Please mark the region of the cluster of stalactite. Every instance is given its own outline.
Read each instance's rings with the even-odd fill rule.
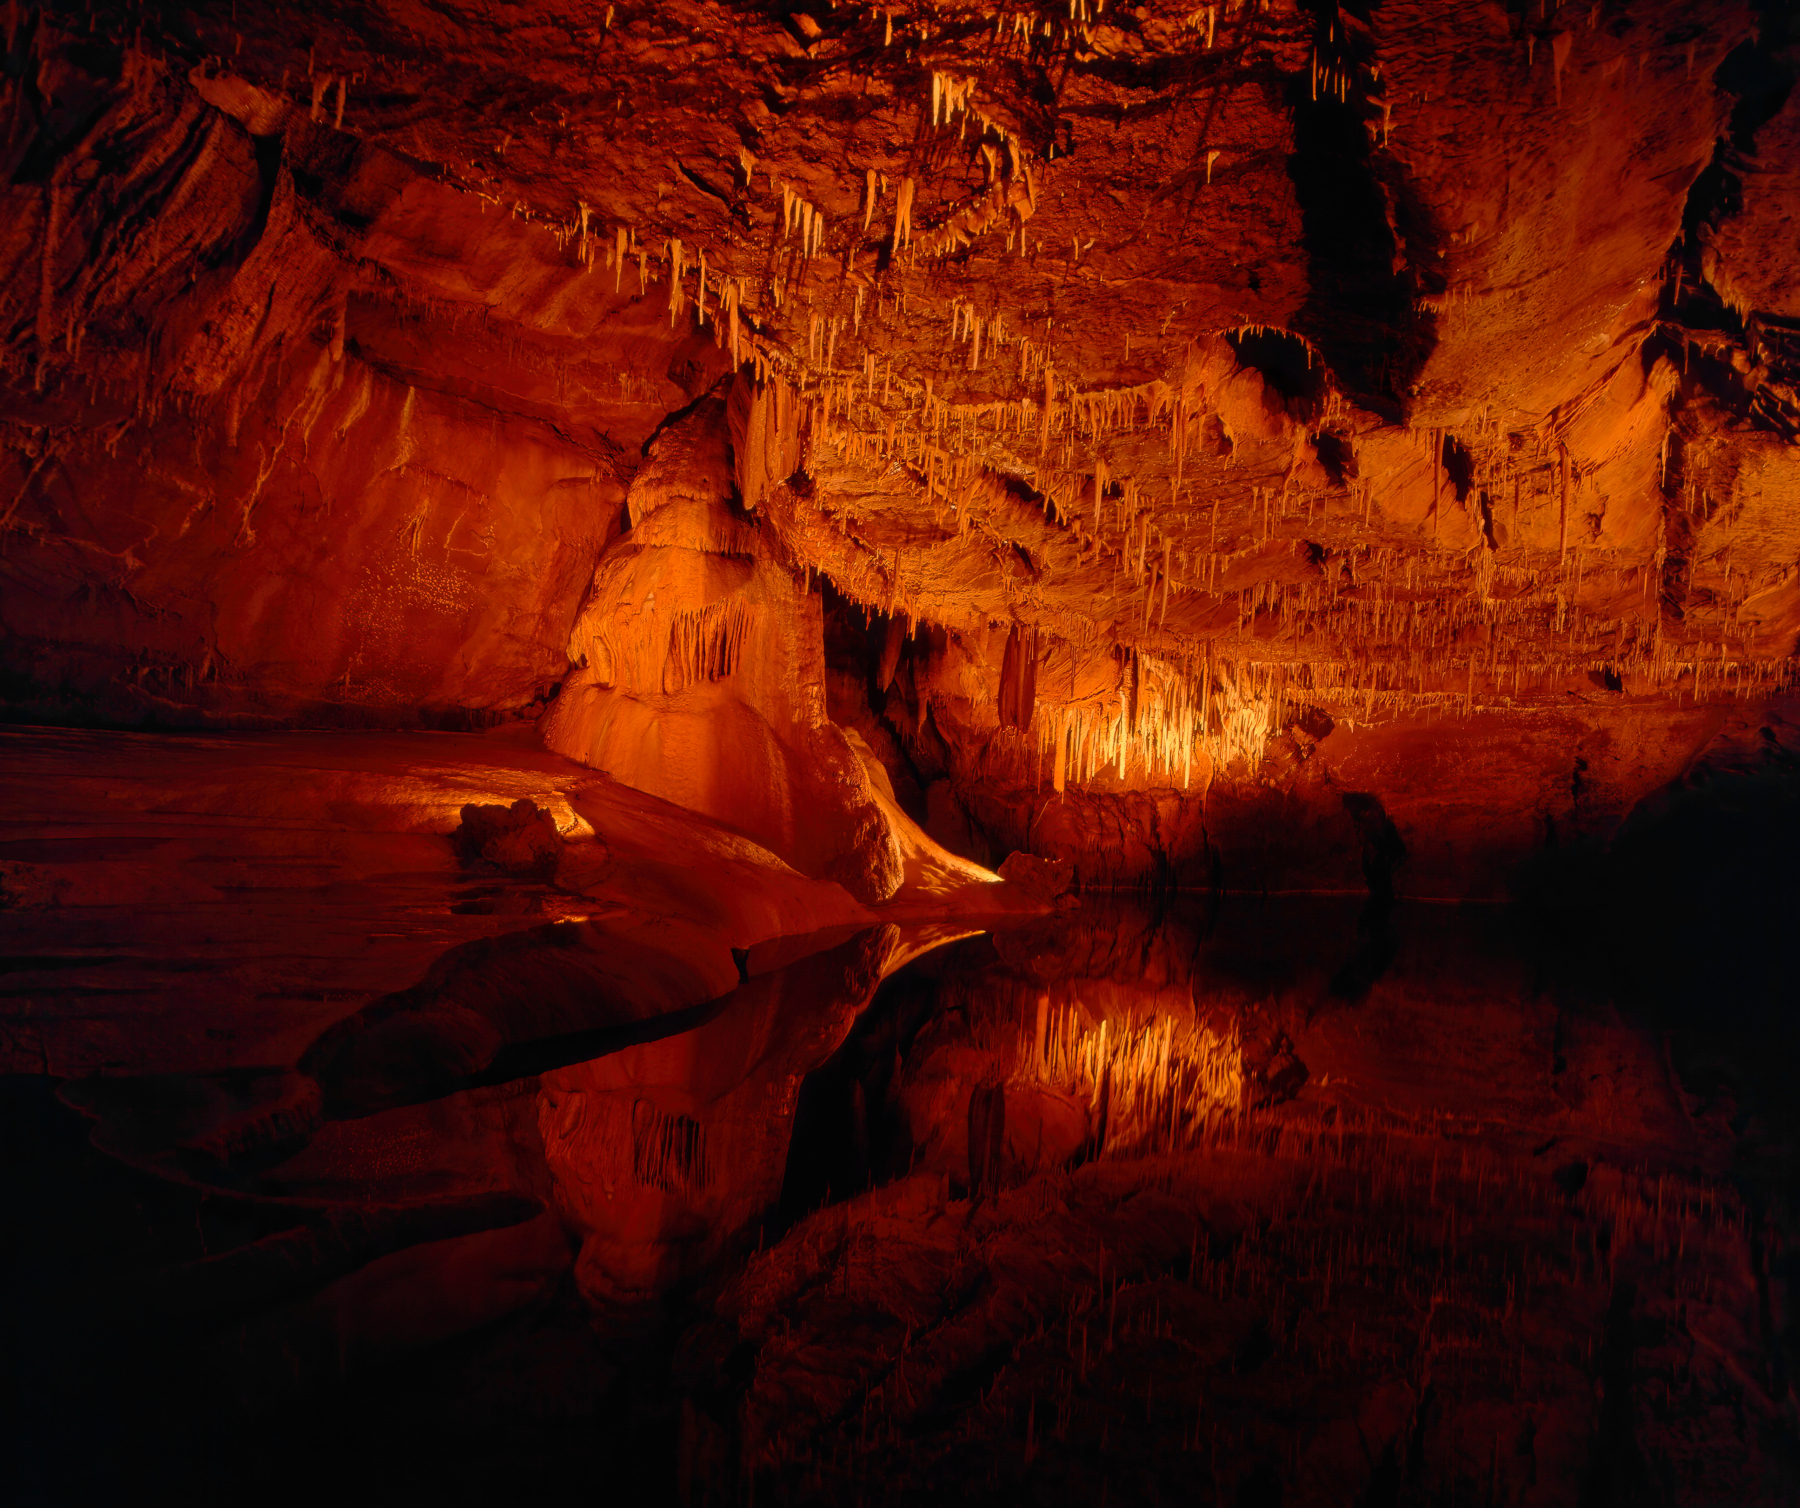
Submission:
[[[923,276],[985,234],[1004,230],[1007,251],[1028,252],[1026,231],[1051,168],[977,98],[977,78],[935,66],[914,70],[921,127],[926,136],[923,171],[940,168],[946,188],[961,181],[963,161],[979,162],[984,182],[974,193],[955,193],[931,226],[915,222],[920,178],[865,169],[861,216],[830,222],[822,209],[746,148],[739,151],[736,186],[751,197],[765,180],[769,197],[755,211],[755,230],[725,246],[689,245],[676,236],[642,236],[639,225],[606,222],[585,198],[550,206],[497,192],[475,158],[446,171],[456,188],[518,219],[535,224],[580,265],[610,276],[612,291],[647,296],[653,282],[664,282],[671,327],[690,317],[739,361],[754,361],[759,373],[795,368],[798,356],[772,327],[783,309],[809,297],[807,272],[828,267],[838,296],[855,287],[850,315],[807,315],[808,360],[830,367],[840,329],[861,326],[865,296],[876,279],[865,265],[886,248],[893,283],[912,270]],[[355,136],[362,125],[351,103],[353,89],[366,97],[406,86],[407,60],[368,51],[359,62],[326,66],[309,52],[303,73],[248,52],[234,24],[194,18],[192,24],[217,52],[202,52],[199,71],[249,79],[274,109],[294,108],[315,124]],[[1048,65],[1073,48],[1089,48],[1102,8],[1077,0],[1067,10],[1022,8],[995,12],[991,37],[969,31],[968,18],[926,6],[910,13],[879,7],[861,19],[882,52],[899,63],[949,24],[979,43],[984,70],[1004,60]],[[36,38],[26,12],[6,21],[7,47],[40,72],[49,66],[58,39],[107,42],[126,51],[126,73],[143,78],[173,71],[174,62],[127,13],[91,8],[79,15],[45,19]],[[79,353],[85,310],[57,305],[65,280],[53,275],[63,233],[74,225],[73,197],[57,174],[47,196],[44,268],[19,302],[35,306],[22,326],[28,365],[40,365],[52,342]],[[1282,26],[1259,0],[1207,6],[1189,16],[1179,36],[1196,57],[1213,50],[1221,27],[1251,30]],[[968,335],[979,357],[987,322],[974,318]],[[54,82],[32,78],[37,98],[55,97]],[[90,292],[97,280],[83,275],[74,293]],[[596,36],[612,29],[611,7]]]
[[[667,1112],[642,1099],[633,1105],[632,1120],[633,1176],[639,1184],[678,1194],[705,1189],[712,1180],[704,1127],[690,1116]]]
[[[1372,481],[1324,488],[1244,481],[1206,489],[1182,486],[1181,471],[1194,427],[1210,415],[1203,396],[1185,395],[1164,380],[1129,388],[971,405],[942,404],[923,392],[915,406],[898,410],[872,400],[874,361],[865,403],[854,380],[805,388],[811,436],[845,462],[910,469],[937,521],[960,533],[980,526],[998,487],[984,459],[1009,438],[1061,444],[1072,466],[1040,466],[1032,480],[1046,518],[1073,531],[1087,549],[1112,556],[1137,589],[1143,626],[1166,623],[1169,595],[1217,591],[1219,576],[1250,551],[1279,537],[1300,540],[1338,524],[1376,539],[1350,547],[1384,587],[1404,568],[1407,587],[1421,592],[1458,572],[1491,616],[1496,593],[1567,620],[1585,575],[1607,571],[1636,578],[1643,599],[1655,596],[1663,548],[1640,561],[1613,547],[1568,543],[1568,514],[1580,503],[1581,478],[1539,433],[1533,457],[1504,437],[1478,454],[1484,461],[1458,493],[1483,494],[1478,501],[1455,501],[1440,466],[1429,468],[1440,489],[1429,512],[1429,533],[1452,505],[1466,512],[1495,508],[1489,497],[1507,497],[1514,526],[1524,500],[1557,499],[1560,540],[1555,552],[1508,549],[1484,540],[1472,548],[1453,548],[1392,528],[1396,537],[1382,540]],[[1099,451],[1108,436],[1164,430],[1162,498],[1131,477],[1114,478]],[[1742,576],[1721,611],[1727,626],[1757,584]],[[1419,431],[1416,437],[1427,456],[1444,445],[1443,431]],[[1296,426],[1296,449],[1306,442],[1305,428]],[[1076,456],[1077,442],[1092,453]]]
[[[652,602],[638,618],[628,624],[616,620],[605,623],[588,647],[607,681],[641,690],[660,690],[671,695],[697,684],[724,679],[735,673],[757,621],[756,607],[735,595],[702,608],[671,610],[664,621]]]
[[[1001,674],[1001,728],[1019,726],[1026,735],[990,746],[984,765],[985,776],[1060,792],[1105,780],[1186,789],[1225,770],[1254,774],[1275,737],[1312,707],[1370,723],[1405,714],[1469,716],[1487,704],[1474,692],[1478,661],[1466,659],[1468,685],[1432,689],[1417,676],[1422,664],[1227,659],[1202,651],[1178,661],[1138,652],[1128,655],[1118,694],[1063,705],[1037,695],[1023,724],[1007,714],[1019,703],[1006,697],[1007,673]],[[1789,682],[1785,667],[1757,662],[1666,657],[1658,666],[1667,681],[1686,674],[1696,698],[1746,698],[1767,694]],[[1483,691],[1506,687],[1519,695],[1556,687],[1567,672],[1561,667],[1515,663],[1481,671]],[[1614,661],[1596,660],[1592,668],[1605,686]]]
[[[1732,572],[1727,545],[1721,589],[1710,589],[1704,608],[1671,617],[1664,600],[1670,513],[1718,506],[1698,497],[1673,499],[1653,551],[1569,542],[1569,519],[1583,483],[1565,448],[1545,433],[1522,437],[1494,433],[1456,497],[1436,459],[1448,438],[1437,430],[1418,433],[1436,489],[1424,532],[1384,525],[1374,515],[1375,483],[1304,489],[1291,482],[1214,487],[1204,509],[1181,497],[1182,435],[1206,410],[1164,382],[1108,392],[1045,397],[970,407],[938,403],[927,394],[897,416],[875,399],[876,367],[871,360],[862,383],[822,381],[809,397],[810,436],[850,465],[908,467],[943,538],[906,554],[855,560],[835,578],[851,598],[916,619],[953,615],[944,587],[955,575],[942,559],[971,531],[1001,541],[1018,503],[982,461],[996,441],[1096,443],[1109,432],[1164,429],[1171,483],[1160,505],[1130,477],[1114,484],[1096,448],[1085,472],[1036,472],[1046,524],[1068,532],[1083,561],[1112,559],[1114,590],[1077,624],[1037,581],[1018,588],[1017,604],[1078,642],[1090,638],[1092,616],[1113,611],[1118,641],[1154,644],[1174,657],[1195,658],[1216,644],[1169,626],[1170,600],[1197,599],[1215,623],[1220,605],[1230,610],[1231,635],[1257,639],[1257,654],[1362,713],[1413,702],[1468,711],[1560,687],[1573,676],[1597,675],[1609,685],[1699,697],[1757,697],[1793,684],[1794,660],[1754,642],[1754,627],[1740,621],[1744,602],[1779,579]],[[1525,502],[1554,503],[1559,521],[1556,550],[1501,546],[1494,540],[1494,497],[1508,498],[1512,529]],[[1225,584],[1277,539],[1309,552],[1304,578]],[[1452,506],[1465,513],[1473,545],[1438,544],[1436,520]]]
[[[676,610],[671,619],[662,676],[663,689],[670,694],[703,682],[725,679],[735,672],[755,622],[755,609],[741,598],[733,597],[697,610]]]
[[[1060,706],[1039,702],[1032,721],[1034,779],[1048,766],[1052,788],[1060,793],[1070,784],[1087,784],[1106,771],[1122,782],[1132,778],[1186,788],[1193,783],[1196,752],[1202,759],[1202,778],[1237,761],[1254,769],[1279,723],[1281,698],[1275,693],[1275,668],[1206,662],[1195,672],[1142,653],[1128,657],[1120,697]]]
[[[768,252],[758,272],[724,270],[731,252],[716,252],[710,268],[706,250],[671,237],[643,243],[634,225],[603,226],[583,201],[572,219],[547,221],[546,229],[561,248],[572,246],[581,264],[612,275],[613,292],[647,297],[655,282],[664,282],[671,329],[688,316],[730,354],[734,367],[748,363],[760,381],[780,376],[798,382],[808,374],[837,371],[840,340],[847,350],[871,316],[889,307],[888,334],[905,329],[909,275],[922,289],[937,264],[993,230],[1005,229],[1007,250],[1027,253],[1025,226],[1035,210],[1047,164],[1035,161],[1017,137],[972,104],[974,81],[933,71],[930,76],[931,130],[955,128],[960,143],[972,134],[988,180],[978,193],[954,203],[930,229],[914,225],[918,180],[866,170],[861,223],[850,222],[834,237],[824,211],[771,171]],[[1003,337],[1000,319],[983,320],[969,309],[966,325],[958,312],[957,336],[971,345],[969,370],[980,370],[982,345],[1021,344],[1022,378],[1043,368],[1048,352]],[[872,270],[857,268],[860,255],[872,264],[884,243],[893,260],[883,276],[894,296],[885,302]],[[745,190],[755,190],[758,160],[745,149],[739,163]],[[809,275],[822,286],[829,282],[834,313],[817,310]],[[865,348],[863,369],[872,378],[876,356]],[[515,201],[509,213],[531,219],[531,208]],[[1062,23],[1044,21],[1045,39]],[[921,385],[905,381],[904,389],[916,393]]]
[[[844,537],[829,563],[796,546],[796,565],[825,571],[847,599],[909,621],[972,626],[970,564],[982,549],[1005,558],[1032,527],[1060,548],[1030,571],[990,573],[1014,620],[1079,648],[1107,639],[1132,655],[1136,685],[1112,703],[1011,702],[1002,717],[1056,788],[1110,771],[1187,784],[1200,754],[1213,766],[1257,761],[1294,690],[1365,717],[1417,707],[1471,713],[1588,675],[1636,691],[1753,698],[1792,684],[1794,659],[1760,641],[1743,608],[1789,566],[1736,566],[1729,543],[1709,557],[1706,593],[1670,606],[1681,520],[1712,520],[1724,507],[1670,455],[1672,363],[1651,374],[1653,423],[1664,428],[1656,539],[1615,543],[1584,523],[1598,484],[1572,438],[1593,393],[1521,431],[1479,412],[1460,427],[1409,430],[1431,494],[1421,518],[1388,516],[1388,475],[1325,462],[1327,450],[1353,451],[1359,425],[1314,345],[1297,332],[1249,324],[1215,332],[1218,340],[1286,342],[1319,377],[1313,398],[1272,406],[1260,445],[1235,445],[1221,396],[1191,362],[1151,381],[1089,388],[1067,377],[1084,356],[1020,310],[941,292],[945,264],[985,236],[1021,257],[1044,253],[1037,208],[1061,170],[986,109],[973,77],[935,66],[917,72],[922,150],[895,176],[861,166],[860,215],[826,210],[745,148],[736,162],[747,232],[712,246],[605,221],[582,199],[553,213],[462,185],[545,232],[602,292],[658,299],[672,332],[704,332],[766,391],[738,445],[742,502],[755,511],[799,469],[907,478],[878,488],[918,542],[886,552],[869,549],[822,499],[816,515]],[[83,338],[111,281],[130,291],[126,270],[193,256],[195,227],[164,258],[157,208],[108,228],[76,168],[77,152],[45,181],[36,265],[0,298],[0,367],[42,389],[59,364],[101,392],[108,364],[82,360]],[[732,673],[747,624],[738,609],[675,620],[664,645],[624,649],[663,659],[637,680],[674,689]],[[116,446],[130,426],[183,399],[146,357],[125,379],[134,417],[70,441],[39,430],[15,443],[20,482],[0,529],[69,444]],[[1076,0],[1067,15],[997,12],[988,56],[1040,56],[1089,39],[1099,12]],[[309,67],[305,78],[263,79],[264,89],[352,132],[361,76]],[[327,351],[279,431],[303,450],[344,357],[345,296],[333,285]],[[1312,97],[1362,93],[1392,116],[1349,55],[1313,51]],[[1250,23],[1262,6],[1204,6],[1187,19],[1182,46],[1209,53],[1221,25]],[[929,34],[934,16],[869,13],[884,48]],[[243,504],[242,543],[254,543],[253,511],[275,454]],[[1421,309],[1448,319],[1467,290],[1421,300]],[[526,367],[552,360],[521,341],[508,357]],[[455,326],[458,306],[407,298]],[[269,358],[258,337],[241,357],[248,372]],[[1267,571],[1262,555],[1285,545],[1295,558]],[[935,186],[948,191],[928,222],[920,207]],[[129,72],[168,66],[134,51]],[[1080,242],[1056,251],[1080,266]],[[358,296],[402,298],[359,283]],[[1541,521],[1526,545],[1523,513]]]

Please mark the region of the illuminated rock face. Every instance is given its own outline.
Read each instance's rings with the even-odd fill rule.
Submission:
[[[47,26],[36,34],[45,114],[37,129],[11,134],[3,277],[14,298],[36,289],[8,347],[7,666],[15,702],[39,716],[249,726],[294,722],[466,722],[540,703],[561,676],[568,618],[624,495],[610,442],[568,437],[563,412],[542,401],[549,379],[491,358],[502,339],[475,315],[435,305],[423,284],[401,305],[369,294],[308,191],[331,177],[340,234],[363,208],[385,201],[412,226],[406,257],[432,254],[417,238],[480,239],[479,206],[435,190],[312,160],[298,138],[316,129],[248,86],[193,79],[139,51],[86,53]],[[480,282],[489,274],[466,261],[453,278]]]
[[[733,826],[813,874],[842,881],[863,900],[885,900],[902,880],[900,851],[875,805],[868,774],[850,742],[825,716],[823,651],[817,598],[773,555],[767,526],[735,506],[724,402],[711,398],[690,416],[658,436],[627,497],[628,530],[603,555],[569,643],[572,671],[544,726],[549,747],[635,787]]]
[[[1800,468],[1796,467],[1793,39],[1776,11],[1660,0],[1615,14],[1261,5],[1027,14],[731,12],[688,4],[517,26],[400,5],[379,26],[253,7],[126,31],[102,12],[53,6],[9,22],[0,341],[5,697],[18,718],[218,726],[481,724],[543,716],[553,746],[734,824],[807,869],[879,897],[895,879],[860,761],[828,725],[854,726],[920,822],[993,863],[1019,847],[1069,859],[1089,882],[1259,866],[1258,880],[1329,869],[1349,840],[1337,796],[1374,782],[1404,827],[1429,822],[1484,890],[1554,822],[1602,829],[1697,753],[1730,705],[1783,692],[1800,623]],[[1472,778],[1446,750],[1480,745]]]

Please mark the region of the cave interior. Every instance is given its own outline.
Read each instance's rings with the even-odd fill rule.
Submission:
[[[1800,1504],[1800,283],[1800,6],[1793,0],[893,0],[318,0],[8,0],[0,101],[0,1089],[8,1501],[395,1502],[1316,1506]]]

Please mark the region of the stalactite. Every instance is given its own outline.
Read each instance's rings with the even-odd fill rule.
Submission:
[[[662,1111],[643,1098],[634,1104],[632,1115],[632,1169],[634,1179],[641,1185],[679,1194],[691,1194],[705,1189],[712,1182],[704,1127],[689,1116]]]
[[[912,237],[911,215],[916,183],[911,177],[904,177],[896,192],[896,207],[892,242],[895,252],[910,244]]]
[[[670,269],[670,290],[667,306],[672,329],[684,306],[684,298],[681,281],[684,268],[684,249],[679,239],[671,238],[667,244]]]
[[[1031,727],[1036,701],[1037,647],[1035,630],[1015,624],[1009,632],[1002,665],[999,703],[1001,724],[1023,730]]]
[[[734,597],[698,610],[680,610],[671,615],[662,680],[663,691],[671,694],[700,683],[724,679],[734,675],[755,622],[755,609],[740,598]]]
[[[1570,457],[1566,444],[1559,445],[1560,459],[1559,566],[1566,560],[1569,503],[1570,499]]]

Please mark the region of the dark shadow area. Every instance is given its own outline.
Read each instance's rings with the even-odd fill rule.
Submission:
[[[1227,338],[1242,365],[1261,373],[1270,388],[1282,397],[1292,415],[1304,423],[1315,418],[1326,392],[1328,375],[1322,362],[1316,359],[1304,340],[1281,330],[1256,328],[1229,331]]]
[[[47,1079],[0,1079],[0,1119],[9,1149],[0,1181],[7,1217],[0,1242],[1,1320],[10,1394],[4,1427],[8,1501],[25,1505],[104,1502],[128,1495],[196,1502],[447,1501],[501,1500],[528,1484],[569,1493],[591,1484],[608,1451],[617,1457],[608,1476],[643,1488],[642,1502],[671,1500],[654,1482],[667,1464],[625,1451],[632,1397],[597,1347],[580,1303],[567,1281],[508,1317],[414,1351],[348,1384],[328,1370],[245,1369],[241,1347],[326,1284],[395,1254],[520,1227],[538,1208],[503,1199],[363,1209],[247,1200],[180,1185],[126,1166],[92,1148],[88,1120],[60,1103]]]
[[[1332,68],[1356,81],[1345,99],[1315,88],[1304,72],[1294,82],[1288,103],[1294,120],[1294,149],[1288,169],[1301,210],[1310,289],[1295,326],[1316,346],[1348,392],[1377,411],[1397,417],[1405,412],[1412,383],[1436,344],[1436,316],[1418,306],[1419,297],[1441,291],[1433,257],[1441,238],[1393,159],[1373,153],[1364,121],[1378,113],[1360,97],[1362,82],[1375,58],[1365,30],[1347,31],[1337,5],[1313,5],[1316,53],[1321,73]]]
[[[779,1234],[818,1208],[909,1172],[914,1149],[903,1121],[892,1112],[901,1067],[918,1034],[939,1009],[937,981],[943,970],[978,969],[997,961],[991,937],[983,936],[957,942],[897,972],[880,986],[869,1009],[860,1016],[836,1054],[804,1079],[800,1092],[779,1203],[770,1232]]]
[[[1582,837],[1563,842],[1552,823],[1544,847],[1517,879],[1518,911],[1542,988],[1560,990],[1571,1002],[1605,1000],[1661,1031],[1737,1039],[1752,1051],[1784,1052],[1794,1045],[1800,1020],[1792,1005],[1800,993],[1800,887],[1791,858],[1800,842],[1800,762],[1765,728],[1747,758],[1731,767],[1701,761],[1687,777],[1642,802],[1607,846]]]
[[[655,972],[626,939],[556,937],[552,928],[496,939],[433,975],[440,989],[402,992],[331,1040],[359,1045],[313,1056],[320,1079],[285,1069],[57,1082],[52,1077],[0,1078],[0,1331],[19,1404],[8,1410],[10,1501],[35,1504],[100,1501],[127,1492],[214,1501],[509,1501],[522,1489],[562,1498],[591,1492],[603,1478],[625,1502],[677,1501],[680,1401],[671,1349],[694,1301],[694,1284],[671,1284],[620,1322],[601,1327],[570,1261],[584,1235],[559,1193],[546,1149],[537,1075],[654,1041],[715,1086],[762,1072],[779,1077],[818,1061],[811,1031],[791,1018],[854,1011],[872,992],[889,929],[827,934],[794,962],[746,977],[736,992],[631,1020],[658,1001]],[[703,1128],[689,1116],[636,1113],[623,1154],[636,1185],[674,1192],[699,1180]],[[333,1063],[385,1064],[382,1082],[444,1092],[355,1105],[344,1099]],[[481,1071],[452,1082],[433,1070],[447,1043],[508,1034]],[[535,1037],[529,1033],[562,1018],[622,1017],[610,1025]],[[693,1133],[672,1148],[639,1135],[665,1125]],[[381,1039],[380,1024],[400,1021],[401,1039]]]
[[[1792,858],[1800,849],[1800,765],[1784,729],[1764,726],[1745,746],[1701,759],[1685,777],[1639,804],[1609,845],[1552,839],[1519,878],[1517,913],[1539,988],[1557,1002],[1564,1022],[1603,1019],[1609,1012],[1660,1036],[1687,1115],[1698,1125],[1715,1124],[1730,1130],[1732,1176],[1750,1212],[1757,1261],[1792,1278],[1800,1276],[1794,1257],[1783,1255],[1800,1226],[1800,1105],[1791,1088],[1800,1045],[1800,882]],[[1800,1356],[1800,1330],[1765,1305],[1761,1314],[1764,1378],[1772,1396],[1785,1399]],[[1629,1501],[1607,1484],[1597,1501]],[[1608,1484],[1626,1467],[1606,1467]]]
[[[932,828],[929,786],[946,778],[951,764],[951,751],[930,714],[927,687],[933,658],[944,653],[947,640],[943,627],[873,610],[844,597],[829,581],[820,581],[827,674],[828,711],[834,722],[860,736],[888,774],[897,804],[922,827]],[[968,855],[969,842],[945,844],[980,861],[988,855]],[[939,822],[933,835],[941,841],[950,836]]]
[[[1400,942],[1394,923],[1396,873],[1407,857],[1407,848],[1379,799],[1366,793],[1346,793],[1341,799],[1360,840],[1362,870],[1370,893],[1356,924],[1359,937],[1357,949],[1332,977],[1331,993],[1339,998],[1353,1001],[1363,998],[1391,964]]]

